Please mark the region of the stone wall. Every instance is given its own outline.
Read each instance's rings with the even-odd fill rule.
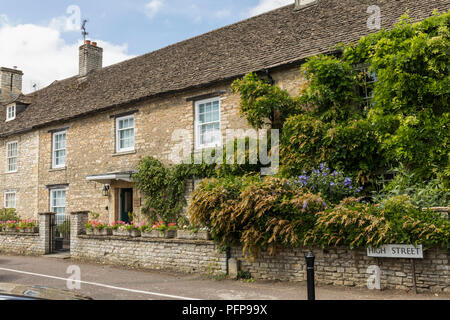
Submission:
[[[324,250],[317,248],[312,250],[315,256],[315,275],[317,284],[346,286],[353,287],[367,287],[367,281],[370,275],[367,271],[369,266],[379,266],[381,271],[381,289],[413,290],[414,286],[412,274],[412,264],[410,259],[373,258],[367,256],[366,251],[361,249],[351,250],[345,247]],[[263,279],[293,281],[306,281],[306,269],[305,254],[309,249],[281,249],[276,256],[270,256],[266,253],[262,254],[260,259],[253,261],[247,261],[243,258],[241,248],[233,248],[231,256],[238,259],[242,270],[249,271],[254,279]],[[415,259],[416,280],[418,292],[450,292],[450,282],[449,251],[440,249],[433,249],[424,252],[424,259]]]
[[[224,254],[220,254],[213,242],[209,241],[192,240],[170,239],[153,239],[118,237],[114,236],[106,237],[81,235],[76,241],[72,241],[71,252],[72,259],[86,260],[103,264],[110,264],[131,267],[135,267],[156,270],[168,270],[191,273],[214,274],[226,272],[226,258]]]
[[[33,255],[40,255],[43,253],[39,234],[19,234],[21,233],[13,234],[9,234],[0,232],[0,254],[4,254]]]
[[[39,232],[34,234],[22,233],[0,232],[0,254],[2,253],[22,255],[44,255],[52,252],[51,243],[51,233],[55,231],[54,229],[50,228],[50,224],[54,224],[54,213],[39,213]]]
[[[71,214],[71,252],[72,258],[92,261],[100,263],[154,269],[158,269],[213,274],[230,272],[235,274],[239,270],[248,271],[254,279],[293,281],[306,281],[305,253],[311,249],[301,248],[281,248],[275,257],[262,252],[260,259],[251,261],[244,259],[241,247],[231,248],[229,258],[225,252],[218,252],[218,247],[211,241],[175,239],[154,239],[132,238],[113,236],[85,236],[84,223],[87,218],[88,212]],[[412,274],[412,263],[410,259],[388,259],[367,257],[366,251],[361,249],[353,250],[342,247],[324,250],[317,248],[312,250],[315,256],[316,280],[318,284],[357,287],[366,287],[370,275],[368,271],[369,266],[379,266],[381,271],[381,289],[413,290],[414,286]],[[415,260],[416,283],[418,292],[450,292],[450,284],[449,251],[440,249],[425,250],[424,259]]]

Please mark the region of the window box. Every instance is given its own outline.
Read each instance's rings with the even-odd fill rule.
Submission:
[[[178,230],[177,234],[177,238],[181,239],[192,240],[211,240],[211,234],[207,231],[200,231],[196,233],[192,231],[188,230]]]
[[[112,230],[108,228],[103,228],[105,229],[94,229],[93,231],[93,235],[98,236],[108,236],[112,235]]]
[[[162,236],[161,232],[157,230],[149,230],[151,231],[146,231],[142,232],[142,237],[145,238],[161,238]]]

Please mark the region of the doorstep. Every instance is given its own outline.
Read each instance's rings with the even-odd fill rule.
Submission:
[[[63,260],[68,259],[72,258],[71,257],[70,253],[66,252],[60,252],[62,253],[58,253],[48,254],[43,256],[44,258],[59,259]]]

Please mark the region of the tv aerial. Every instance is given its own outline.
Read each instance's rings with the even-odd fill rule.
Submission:
[[[86,25],[88,21],[89,20],[84,19],[81,26],[83,39],[84,39],[84,43],[86,41],[86,37],[89,33],[86,30]]]

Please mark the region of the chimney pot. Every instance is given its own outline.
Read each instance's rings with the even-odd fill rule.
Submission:
[[[91,41],[90,40],[86,40],[85,43],[85,44],[90,45],[91,43]]]
[[[92,42],[92,44],[93,46],[97,46],[97,42]]]

